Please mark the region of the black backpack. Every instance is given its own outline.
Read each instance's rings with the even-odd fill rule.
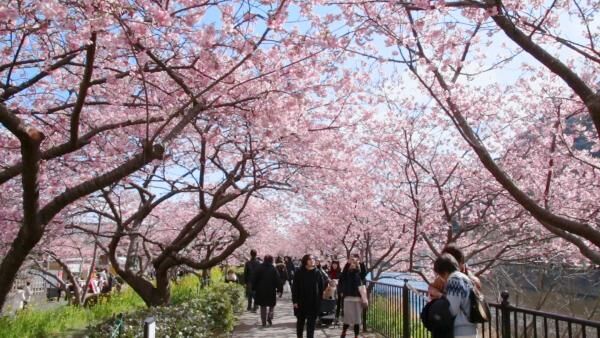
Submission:
[[[420,316],[422,322],[426,329],[433,333],[452,333],[454,325],[454,318],[451,314],[450,309],[450,302],[444,297],[434,299],[427,303],[422,310]]]
[[[491,315],[489,306],[485,300],[483,294],[473,286],[469,294],[470,306],[469,321],[472,323],[484,323],[490,321]]]

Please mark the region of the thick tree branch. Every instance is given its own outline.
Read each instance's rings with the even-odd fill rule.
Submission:
[[[80,115],[90,86],[90,83],[94,66],[94,62],[96,49],[96,32],[93,32],[91,38],[91,44],[87,46],[86,63],[82,80],[80,84],[78,95],[72,114],[70,124],[70,143],[74,146],[77,144],[78,138]]]

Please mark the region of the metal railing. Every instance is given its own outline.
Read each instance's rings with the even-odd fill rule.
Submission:
[[[44,294],[48,286],[47,282],[41,279],[35,278],[16,278],[11,288],[11,292],[14,292],[20,287],[24,289],[26,286],[27,281],[32,282],[30,286],[33,294]]]
[[[115,317],[113,317],[113,325],[111,329],[111,333],[110,337],[113,338],[117,338],[121,336],[123,332],[124,320],[124,316],[121,312]]]
[[[593,321],[512,306],[508,300],[509,296],[508,292],[502,292],[502,303],[489,303],[492,317],[490,321],[478,326],[479,337],[486,338],[536,338],[540,337],[600,338],[600,321]],[[420,312],[427,302],[427,293],[413,288],[370,281],[368,285],[369,297],[369,307],[366,314],[365,326],[369,329],[390,338],[425,338],[432,337],[430,333],[422,324],[420,320]],[[404,279],[404,285],[408,285],[409,281]]]

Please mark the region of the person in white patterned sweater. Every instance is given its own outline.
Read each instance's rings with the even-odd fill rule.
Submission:
[[[477,338],[477,329],[476,324],[472,323],[468,320],[470,309],[470,303],[469,296],[470,292],[473,287],[473,283],[469,277],[463,273],[459,271],[459,264],[452,255],[445,253],[438,257],[434,263],[434,271],[439,277],[445,281],[445,286],[443,292],[450,305],[450,313],[455,317],[454,322],[454,338]]]

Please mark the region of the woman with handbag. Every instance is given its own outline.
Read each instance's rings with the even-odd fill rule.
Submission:
[[[339,284],[341,292],[341,296],[343,296],[343,329],[341,337],[346,337],[346,333],[349,327],[353,326],[355,338],[359,336],[360,326],[362,323],[362,317],[363,309],[366,305],[366,297],[361,297],[361,288],[366,291],[365,287],[360,275],[360,267],[358,262],[353,256],[344,268],[344,270],[341,275]]]

